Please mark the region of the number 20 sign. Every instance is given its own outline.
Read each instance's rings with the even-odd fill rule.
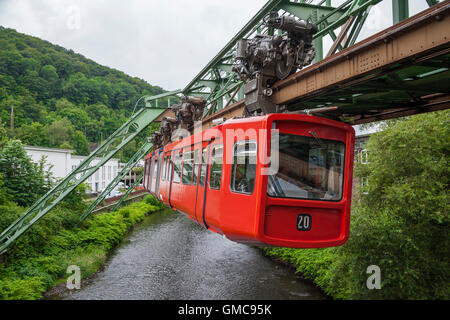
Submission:
[[[297,219],[297,229],[300,231],[310,231],[311,229],[312,219],[310,215],[306,214],[300,214]]]

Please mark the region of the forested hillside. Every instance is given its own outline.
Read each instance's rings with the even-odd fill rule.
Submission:
[[[35,37],[28,36],[0,26],[0,115],[1,123],[8,131],[10,137],[22,140],[24,144],[28,145],[74,149],[78,155],[88,155],[90,145],[101,142],[122,125],[131,114],[137,100],[144,95],[154,95],[164,92],[162,88],[153,86],[143,80],[131,77],[120,71],[103,66],[74,52]],[[124,160],[133,154],[142,139],[138,139],[125,148],[119,156]],[[10,114],[14,115],[12,124]]]

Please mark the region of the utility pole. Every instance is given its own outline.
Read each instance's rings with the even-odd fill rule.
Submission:
[[[11,131],[14,131],[14,107],[15,106],[11,105],[11,110],[10,123],[10,127]]]

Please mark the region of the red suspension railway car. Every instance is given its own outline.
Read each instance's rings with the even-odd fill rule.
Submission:
[[[263,116],[229,120],[224,123],[158,149],[146,157],[144,183],[145,189],[172,208],[184,214],[192,220],[210,230],[225,236],[230,240],[251,245],[275,246],[299,248],[314,248],[344,245],[349,236],[354,144],[355,134],[353,128],[347,124],[310,115],[284,114],[270,114]]]

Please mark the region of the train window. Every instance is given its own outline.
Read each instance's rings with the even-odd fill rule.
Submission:
[[[192,184],[195,186],[197,183],[197,179],[199,167],[199,162],[200,150],[195,150],[194,159],[194,165],[193,176],[193,180]]]
[[[199,186],[203,187],[205,184],[206,171],[208,155],[208,148],[203,148],[202,153],[202,157],[200,169]]]
[[[157,178],[158,166],[159,162],[158,159],[155,159],[154,167],[153,178],[155,179]]]
[[[166,176],[167,180],[170,181],[170,177],[171,161],[171,157],[169,154],[167,157],[167,161]]]
[[[220,189],[221,183],[222,172],[223,152],[223,145],[221,144],[214,146],[214,147],[212,151],[211,158],[210,180],[210,188],[213,189]]]
[[[166,177],[167,160],[167,157],[163,157],[163,163],[161,175],[161,180],[164,181],[165,181]]]
[[[167,181],[168,179],[168,172],[167,174],[168,170],[169,162],[169,157],[166,155],[164,158],[164,167],[163,172],[164,180]]]
[[[344,166],[345,154],[345,144],[339,141],[320,139],[317,137],[307,137],[280,133],[279,150],[279,171],[274,175],[269,176],[268,189],[268,195],[273,197],[337,201],[341,200],[343,195]]]
[[[155,158],[151,158],[150,162],[149,175],[148,190],[151,191],[153,176],[154,159]]]
[[[165,180],[165,176],[164,176],[166,164],[165,157],[162,157],[162,163],[160,176],[160,180],[163,181]]]
[[[168,172],[167,177],[168,175],[168,181],[171,181],[172,173],[173,163],[171,159],[172,159],[170,155],[168,157]]]
[[[233,157],[231,181],[231,190],[234,192],[250,194],[253,193],[255,182],[256,173],[257,155],[257,143],[253,141],[239,141],[234,145],[233,152]]]
[[[143,182],[144,188],[147,188],[147,181],[148,169],[149,159],[146,159],[145,162],[144,171],[144,175]]]
[[[191,185],[192,181],[193,169],[193,160],[194,162],[193,155],[193,151],[189,151],[184,153],[183,169],[182,182],[183,184],[187,185]]]
[[[174,156],[174,165],[173,178],[173,182],[178,183],[182,182],[181,181],[181,175],[182,159],[182,155],[181,150],[180,152],[176,152]]]

